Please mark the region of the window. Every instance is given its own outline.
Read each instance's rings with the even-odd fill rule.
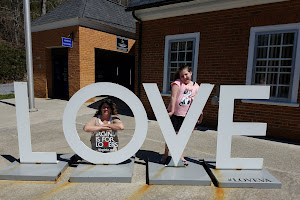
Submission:
[[[171,88],[170,87],[171,82],[173,82],[175,73],[178,68],[183,65],[188,65],[191,67],[193,74],[192,78],[194,82],[196,79],[197,71],[198,55],[199,45],[200,33],[191,33],[187,34],[174,35],[166,36],[165,43],[164,67],[164,78],[163,93],[170,93]]]
[[[299,55],[300,51],[298,47],[299,45],[298,33],[299,33],[300,24],[289,24],[287,25],[281,25],[262,27],[255,27],[251,29],[249,47],[247,77],[246,84],[259,85],[270,85],[270,100],[275,101],[296,103],[297,99],[299,83],[299,74],[300,70],[299,61]]]

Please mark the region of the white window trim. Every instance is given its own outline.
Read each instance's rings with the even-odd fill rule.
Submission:
[[[168,66],[169,48],[169,41],[172,40],[177,40],[193,38],[195,39],[195,45],[194,60],[193,64],[194,68],[193,71],[192,80],[195,81],[197,80],[197,72],[198,64],[199,46],[200,36],[200,32],[195,32],[197,33],[192,33],[173,35],[167,35],[165,38],[165,44],[164,63],[164,67],[163,86],[163,94],[167,94],[167,85],[168,83],[167,78]]]
[[[300,23],[293,23],[291,24],[275,25],[259,27],[252,27],[250,30],[249,46],[248,53],[247,75],[246,78],[246,85],[251,85],[251,83],[253,72],[254,50],[255,52],[255,36],[257,32],[281,31],[290,30],[298,30],[298,34],[297,43],[296,45],[297,49],[295,56],[295,66],[293,78],[293,82],[291,86],[292,91],[291,92],[291,97],[290,102],[293,103],[297,103],[297,99],[299,86],[300,66]]]

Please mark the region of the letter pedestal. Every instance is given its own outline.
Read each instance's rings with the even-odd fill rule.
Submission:
[[[72,182],[106,182],[127,183],[131,183],[132,176],[133,172],[134,163],[134,159],[133,157],[119,164],[113,165],[114,164],[104,165],[83,164],[79,164],[75,170],[71,175],[69,181]]]
[[[149,160],[147,164],[148,169],[149,185],[198,185],[207,186],[211,185],[211,180],[204,168],[201,164],[198,159],[194,158],[190,158],[186,157],[185,159],[190,163],[187,167],[169,167],[158,163],[159,159],[155,160]]]
[[[57,164],[25,164],[15,161],[5,168],[0,171],[0,179],[3,180],[8,180],[29,181],[56,181],[60,176],[67,168],[69,165],[68,163],[73,155],[74,154],[65,154],[59,156]]]
[[[214,183],[217,187],[226,188],[255,188],[276,189],[280,189],[282,184],[273,176],[265,169],[258,170],[254,169],[247,170],[221,169],[220,170],[216,169],[215,170],[216,163],[215,159],[205,159],[204,162],[205,162],[205,166]]]

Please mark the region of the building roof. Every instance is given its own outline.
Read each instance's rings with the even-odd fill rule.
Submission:
[[[167,5],[179,3],[183,2],[194,1],[192,0],[131,0],[126,9],[126,11],[138,10],[143,9],[154,7],[157,7]]]
[[[65,3],[52,11],[32,22],[32,26],[38,26],[53,23],[64,20],[72,19],[77,18],[99,23],[128,32],[135,33],[135,23],[131,13],[125,11],[125,7],[121,5],[105,0],[70,0]]]

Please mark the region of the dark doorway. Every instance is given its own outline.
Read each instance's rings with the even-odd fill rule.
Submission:
[[[53,98],[64,99],[69,99],[68,75],[68,48],[55,48],[57,49],[52,49],[52,67],[53,71],[52,75],[53,79],[53,91],[52,89],[53,94]]]
[[[107,50],[99,49],[95,49],[95,81],[98,82],[111,82],[119,84],[131,90],[132,92],[134,89],[134,71],[135,57],[132,55],[125,53],[116,52]]]

